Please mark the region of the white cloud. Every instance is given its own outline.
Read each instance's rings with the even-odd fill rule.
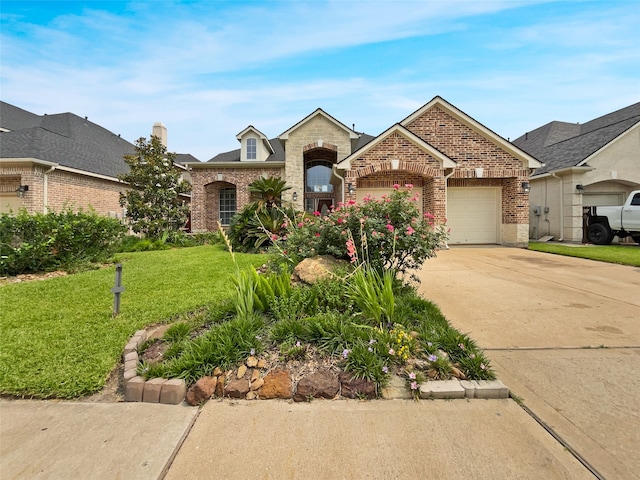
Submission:
[[[149,134],[153,123],[161,120],[169,129],[169,149],[207,160],[222,151],[238,148],[235,134],[251,123],[269,136],[274,137],[319,107],[355,129],[376,135],[439,94],[502,136],[511,138],[551,120],[584,121],[637,101],[640,96],[638,13],[614,1],[612,8],[575,3],[576,8],[560,16],[539,15],[541,2],[473,2],[293,2],[241,3],[232,2],[164,3],[162,9],[148,3],[131,3],[119,14],[85,8],[82,14],[60,15],[46,26],[20,23],[14,15],[3,15],[1,84],[4,100],[36,113],[74,112],[132,140]],[[380,46],[390,48],[383,61],[375,63]],[[395,51],[402,60],[394,63]],[[485,28],[495,22],[495,30]]]

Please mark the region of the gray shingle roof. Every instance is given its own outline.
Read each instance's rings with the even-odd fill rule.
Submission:
[[[0,127],[10,131],[0,133],[0,158],[32,158],[57,163],[63,166],[116,178],[118,174],[129,172],[129,169],[122,156],[135,153],[135,146],[112,132],[72,113],[66,113],[40,116],[26,111],[5,102],[0,102]],[[175,163],[198,162],[198,159],[189,154],[178,154]]]
[[[11,131],[38,126],[41,121],[41,117],[38,115],[27,111],[12,105],[5,102],[0,102],[0,127]]]
[[[273,161],[277,161],[281,162],[285,161],[285,151],[282,143],[279,138],[275,138],[268,140],[274,150],[274,153],[269,156],[266,161],[268,162]],[[213,163],[230,162],[240,162],[241,150],[237,149],[232,151],[221,153],[207,161]],[[354,151],[365,145],[374,139],[375,137],[363,133],[358,140],[357,145]]]
[[[123,159],[123,155],[135,153],[134,145],[104,128],[74,114],[66,113],[40,116],[32,114],[25,115],[17,108],[2,102],[2,124],[12,131],[0,133],[0,157],[5,158],[33,158],[57,163],[63,166],[98,174],[114,177],[129,170]],[[16,118],[11,116],[17,114]]]
[[[544,166],[536,170],[535,175],[537,175],[575,166],[612,141],[640,121],[640,102],[595,119],[581,125],[555,121],[542,126],[516,139],[512,143],[545,164]]]
[[[285,160],[285,152],[281,141],[277,138],[269,139],[269,141],[275,153],[269,155],[266,160],[268,162],[281,162]],[[240,162],[241,148],[227,152],[221,153],[207,161],[213,163],[228,162]]]
[[[182,164],[180,165],[185,165],[186,163],[195,162],[199,162],[200,160],[190,154],[176,154],[175,163]]]

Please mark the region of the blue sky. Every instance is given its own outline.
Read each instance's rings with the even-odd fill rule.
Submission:
[[[377,135],[438,95],[504,137],[512,139],[552,120],[583,122],[640,101],[640,1],[433,0],[427,1],[152,1],[1,1],[0,99],[36,114],[70,112],[83,116],[131,141],[149,135],[154,121],[167,125],[170,152],[191,153],[204,162],[218,153],[239,147],[235,135],[251,123],[270,138],[278,135],[319,107],[356,130]]]

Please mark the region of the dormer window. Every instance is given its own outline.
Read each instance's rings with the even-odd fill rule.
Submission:
[[[247,140],[246,151],[246,159],[249,160],[256,160],[257,158],[257,140],[254,138],[248,138]]]

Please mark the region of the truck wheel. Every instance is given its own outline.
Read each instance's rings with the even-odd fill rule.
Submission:
[[[610,230],[607,225],[600,223],[594,223],[588,227],[587,235],[589,240],[593,243],[597,245],[606,245],[610,244],[614,236]]]
[[[636,234],[638,235],[633,235],[631,236],[634,241],[639,244],[640,244],[640,234]]]

